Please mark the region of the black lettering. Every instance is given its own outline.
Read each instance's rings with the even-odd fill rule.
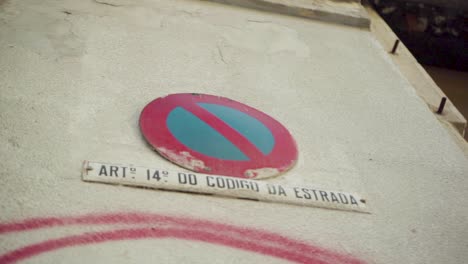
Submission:
[[[228,189],[235,189],[235,181],[232,179],[228,179],[230,178],[226,179]]]
[[[243,180],[239,180],[239,188],[243,189],[244,187],[244,181]]]
[[[294,187],[293,189],[295,193],[296,198],[300,198],[300,199],[304,197],[300,196],[299,195],[299,188],[298,187]]]
[[[239,180],[237,179],[235,179],[236,188],[239,188]]]
[[[99,170],[99,175],[97,176],[105,175],[103,176],[108,176],[107,173],[106,166],[104,165],[102,165],[100,171]]]
[[[110,176],[114,176],[113,175],[115,172],[115,176],[118,177],[117,170],[118,172],[118,167],[116,166],[110,166]]]
[[[123,171],[123,176],[121,177],[125,178],[126,176],[126,171],[127,167],[122,167]]]
[[[245,180],[241,180],[241,185],[243,189],[250,189],[250,187],[249,182]]]
[[[303,198],[307,199],[311,199],[311,196],[309,192],[308,192],[309,190],[305,188],[302,188],[302,190],[304,194],[303,193],[304,197]]]
[[[316,192],[317,191],[312,189],[311,191],[312,191],[315,197],[315,200],[318,201],[318,197]]]
[[[251,189],[257,192],[259,192],[259,187],[257,183],[255,182],[250,182]]]
[[[339,203],[339,201],[336,195],[332,192],[330,192],[332,202],[336,202]]]
[[[325,202],[325,198],[329,203],[328,194],[324,191],[319,191],[323,202],[324,200]]]
[[[225,183],[223,179],[224,178],[218,177],[217,176],[216,183],[217,181],[217,186],[220,188],[225,188]]]
[[[159,172],[159,170],[155,170],[153,175],[152,178],[157,180],[158,181],[162,180],[161,179]]]
[[[276,189],[274,185],[271,185],[267,184],[268,193],[271,194],[276,194]]]
[[[349,203],[347,198],[344,194],[340,193],[338,195],[342,204],[347,204]]]
[[[280,195],[287,196],[285,191],[283,187],[279,186],[278,187],[278,195]]]
[[[211,179],[212,181],[213,177],[212,176],[208,176],[206,177],[207,181],[207,185],[211,187],[215,187],[215,184],[210,182]]]
[[[115,166],[110,166],[110,175],[108,176],[112,176],[119,177],[119,174],[118,176],[117,172],[119,169],[119,167]],[[116,175],[113,175],[114,174]]]
[[[358,205],[358,204],[355,198],[351,195],[350,194],[350,198],[351,204],[353,204]]]
[[[183,184],[187,184],[187,176],[183,173],[178,173],[178,177],[179,183]]]
[[[244,180],[242,181],[246,181],[244,183],[246,189],[251,189],[251,185],[250,181]]]
[[[189,184],[192,185],[197,185],[197,180],[196,175],[192,174],[188,174]]]

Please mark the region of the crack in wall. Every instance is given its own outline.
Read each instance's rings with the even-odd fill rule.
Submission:
[[[124,5],[113,4],[115,3],[110,3],[105,1],[93,0],[94,2],[98,4],[110,6],[115,7],[120,7]]]
[[[218,54],[221,60],[224,64],[227,64],[226,59],[225,61],[224,55],[219,45],[215,46],[217,47]]]

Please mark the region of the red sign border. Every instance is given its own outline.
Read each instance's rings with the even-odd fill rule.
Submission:
[[[256,109],[249,106],[224,97],[204,94],[178,93],[155,99],[145,106],[141,113],[139,123],[142,134],[151,146],[165,158],[180,166],[200,173],[215,174],[245,178],[257,178],[275,176],[291,168],[297,160],[298,156],[297,146],[292,136],[284,126],[268,115]],[[170,112],[177,107],[181,107],[195,114],[212,115],[210,120],[203,120],[225,136],[229,133],[226,129],[227,124],[209,112],[196,105],[198,103],[207,103],[223,105],[245,113],[255,118],[266,126],[271,132],[275,140],[275,144],[271,152],[266,156],[255,148],[247,147],[247,153],[237,144],[231,140],[230,141],[245,153],[251,159],[247,161],[240,161],[224,160],[205,155],[189,148],[176,139],[169,130],[166,124],[166,120]],[[235,139],[244,144],[252,144],[242,136]],[[229,137],[234,135],[230,133]]]

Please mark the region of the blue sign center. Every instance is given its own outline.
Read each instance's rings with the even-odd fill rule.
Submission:
[[[169,130],[176,139],[187,147],[202,154],[212,157],[225,160],[246,161],[250,160],[236,145],[195,115],[181,107],[175,107],[169,114],[166,121],[167,126]],[[197,103],[197,105],[203,108],[221,120],[247,139],[264,155],[270,154],[275,144],[275,140],[271,132],[265,125],[255,118],[245,113],[235,109],[218,104],[204,103]]]

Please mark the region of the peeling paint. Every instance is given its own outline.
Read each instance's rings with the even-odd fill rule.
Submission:
[[[244,174],[247,178],[265,178],[274,176],[279,174],[280,172],[281,171],[276,168],[261,168],[257,169],[250,169],[245,171]]]
[[[189,152],[185,151],[177,152],[167,149],[163,147],[158,147],[160,148],[156,148],[156,150],[169,160],[188,169],[193,170],[198,172],[209,171],[212,169],[208,167],[207,167],[202,160],[199,160],[192,156]]]
[[[186,93],[170,94],[165,98],[157,98],[147,105],[140,114],[140,128],[145,139],[162,155],[171,161],[187,169],[199,172],[245,178],[253,178],[257,175],[264,177],[270,177],[291,167],[297,158],[298,154],[297,145],[286,127],[266,114],[241,103],[216,95]],[[258,171],[253,171],[261,168],[269,168]]]

